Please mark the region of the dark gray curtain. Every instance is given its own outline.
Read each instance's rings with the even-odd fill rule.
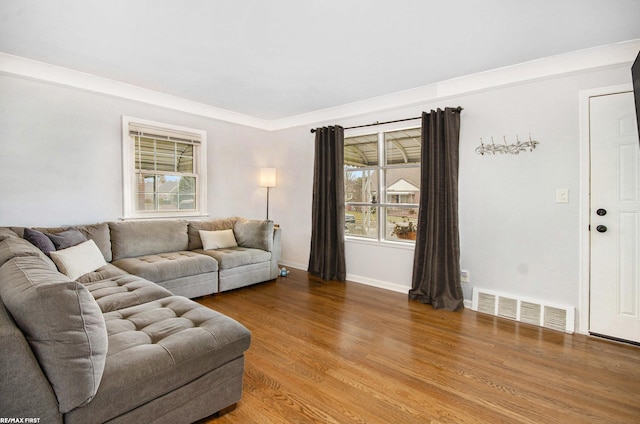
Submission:
[[[458,184],[460,108],[448,108],[422,114],[422,144],[420,200],[412,282],[409,298],[423,303],[432,304],[433,308],[453,311],[463,308],[463,296],[460,280],[460,265],[458,215]]]
[[[308,270],[312,274],[316,275],[325,280],[346,281],[346,267],[344,243],[345,219],[344,196],[344,130],[341,126],[316,128],[312,216],[312,224],[311,247]]]

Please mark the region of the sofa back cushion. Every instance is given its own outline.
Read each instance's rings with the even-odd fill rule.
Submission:
[[[51,268],[51,261],[41,256],[17,256],[5,263],[0,269],[0,296],[9,312],[29,343],[56,395],[60,412],[64,413],[89,402],[96,394],[103,374],[107,351],[107,335],[105,321],[98,305],[87,289]]]
[[[11,229],[7,227],[0,227],[0,241],[2,241],[8,238],[15,238],[20,236]]]
[[[33,256],[42,257],[44,261],[48,261],[51,269],[56,270],[55,264],[39,249],[28,241],[18,237],[12,237],[0,241],[0,266],[1,266],[12,258],[20,256]]]
[[[120,259],[156,254],[160,253],[181,251],[188,250],[189,240],[187,229],[188,225],[186,221],[155,220],[153,221],[134,221],[110,222],[109,225],[111,236],[111,241],[113,261]]]
[[[112,262],[112,257],[109,225],[105,222],[102,223],[76,226],[71,228],[79,231],[88,239],[94,241],[104,256],[106,262]],[[43,227],[32,228],[38,232],[55,235],[65,231],[67,231],[72,227],[51,227],[47,228]],[[18,236],[28,239],[24,227],[10,227]]]
[[[188,226],[188,235],[189,239],[188,250],[203,249],[203,244],[199,232],[200,230],[207,231],[212,231],[233,230],[235,222],[241,218],[234,217],[229,218],[209,220],[199,220],[189,221]]]
[[[83,233],[89,240],[93,240],[103,255],[106,262],[112,262],[112,255],[110,233],[109,225],[104,221],[103,223],[99,223],[90,225],[84,225],[75,227]]]

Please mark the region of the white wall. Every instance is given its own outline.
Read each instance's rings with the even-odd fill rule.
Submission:
[[[274,141],[280,154],[277,165],[282,179],[291,183],[278,187],[277,219],[283,226],[283,260],[291,266],[306,267],[309,251],[311,188],[313,164],[313,137],[308,128],[329,124],[348,126],[418,116],[424,110],[449,106],[463,106],[461,118],[459,199],[461,250],[461,268],[470,271],[471,284],[462,284],[466,299],[470,299],[473,286],[494,290],[554,303],[579,307],[579,232],[587,229],[578,227],[580,178],[579,92],[590,88],[629,83],[631,79],[628,66],[619,66],[604,70],[578,73],[471,93],[409,107],[278,131]],[[410,288],[414,250],[347,241],[346,246],[348,279],[405,292]],[[516,133],[523,142],[530,136],[541,143],[534,152],[524,152],[518,155],[480,156],[474,152],[482,137],[486,143],[493,136],[498,143],[506,135],[508,143],[515,142]],[[569,188],[569,204],[556,203],[556,188]]]
[[[628,66],[612,66],[604,70],[582,72],[452,96],[441,100],[416,102],[414,106],[369,113],[270,132],[128,100],[0,74],[0,179],[3,187],[0,205],[0,225],[40,225],[45,226],[87,223],[118,219],[122,212],[121,185],[121,115],[125,115],[207,130],[209,138],[208,210],[212,217],[238,215],[250,218],[265,217],[266,191],[256,185],[259,167],[277,167],[279,185],[271,191],[271,217],[282,226],[283,263],[306,269],[309,252],[314,137],[308,129],[325,124],[353,125],[416,116],[422,111],[444,106],[462,106],[460,180],[461,267],[471,272],[471,283],[462,285],[468,300],[473,286],[579,307],[579,241],[580,235],[578,194],[580,180],[579,91],[631,82]],[[413,250],[347,241],[347,270],[349,279],[405,292],[410,288]],[[485,141],[506,137],[512,143],[517,133],[524,140],[530,134],[541,143],[534,152],[505,156],[478,156],[474,152],[482,137]],[[570,190],[569,204],[555,203],[556,187]]]
[[[49,226],[89,223],[119,219],[122,215],[121,115],[125,115],[206,130],[208,137],[208,212],[213,218],[237,215],[249,218],[263,218],[266,211],[266,192],[257,186],[259,167],[270,166],[270,134],[266,131],[197,116],[164,108],[52,84],[4,75],[0,75],[0,180],[2,184],[2,197],[0,201],[0,225]]]

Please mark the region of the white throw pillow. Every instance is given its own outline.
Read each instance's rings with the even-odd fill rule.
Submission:
[[[87,273],[94,271],[103,266],[107,265],[103,255],[93,240],[89,240],[79,244],[62,250],[54,251],[50,253],[52,259],[60,271],[74,281],[81,276]]]
[[[221,249],[223,248],[236,247],[238,246],[232,229],[227,229],[229,230],[212,231],[199,230],[200,237],[202,241],[203,247],[204,250]]]

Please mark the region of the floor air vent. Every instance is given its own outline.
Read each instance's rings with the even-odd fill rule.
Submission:
[[[518,321],[568,333],[573,333],[574,329],[575,311],[574,307],[561,306],[533,300],[521,298],[483,289],[474,288],[472,310]]]

